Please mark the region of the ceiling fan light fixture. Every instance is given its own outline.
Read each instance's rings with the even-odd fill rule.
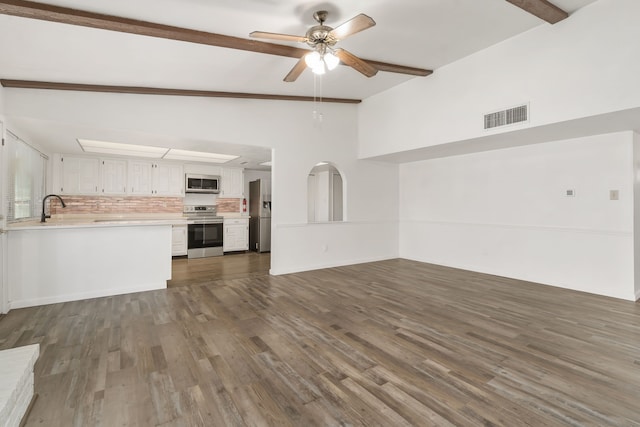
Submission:
[[[319,66],[322,65],[322,58],[319,52],[315,51],[312,51],[305,56],[305,61],[308,67],[314,69]]]
[[[326,70],[326,69],[324,61],[321,60],[316,66],[312,68],[312,72],[317,75],[321,75],[325,74]]]
[[[340,61],[339,58],[332,53],[328,52],[324,55],[323,59],[326,65],[327,69],[331,71],[332,70],[336,68]]]

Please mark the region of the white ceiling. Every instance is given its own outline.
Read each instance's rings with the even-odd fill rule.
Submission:
[[[245,38],[254,30],[302,35],[313,24],[312,13],[323,8],[330,12],[327,24],[334,27],[360,13],[365,13],[378,22],[376,26],[341,42],[339,46],[367,59],[436,70],[447,64],[539,25],[550,25],[503,0],[347,0],[329,2],[282,0],[105,0],[57,0],[44,3]],[[313,95],[313,74],[306,70],[294,84],[281,81],[297,59],[120,33],[9,16],[0,15],[0,78],[75,83],[173,88],[288,95]],[[339,67],[322,78],[322,95],[328,97],[364,99],[413,78],[428,78],[381,72],[369,79],[347,67]],[[52,124],[25,117],[13,120],[20,126],[28,126],[28,132],[34,137],[45,138]],[[596,0],[553,0],[554,4],[570,13]],[[74,144],[79,130],[70,124],[60,125],[55,129],[59,137]],[[102,130],[100,135],[82,135],[86,138],[103,139],[110,137],[108,130]],[[259,149],[254,154],[258,157],[270,156],[269,150]],[[239,150],[251,155],[251,148],[234,146]],[[114,135],[121,142],[127,142],[127,135]],[[145,136],[130,135],[138,144]]]

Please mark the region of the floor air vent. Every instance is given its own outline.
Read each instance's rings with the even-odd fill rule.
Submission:
[[[484,115],[484,129],[489,129],[512,124],[527,121],[528,119],[528,105],[526,104],[504,110]]]

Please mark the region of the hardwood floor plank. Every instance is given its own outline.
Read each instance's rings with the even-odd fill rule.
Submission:
[[[198,260],[174,259],[174,277],[168,289],[14,310],[0,319],[0,349],[40,342],[41,356],[35,367],[35,388],[38,395],[25,425],[126,426],[387,426],[414,425],[441,426],[640,426],[640,304],[526,282],[399,259],[279,276],[268,276],[269,257],[253,253]],[[228,268],[221,262],[230,259]]]

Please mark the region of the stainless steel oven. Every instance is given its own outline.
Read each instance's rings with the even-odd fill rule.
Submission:
[[[189,258],[198,258],[223,255],[223,218],[216,215],[216,205],[189,205],[184,207],[184,214],[187,218],[188,230],[187,236],[188,248],[187,254]]]

